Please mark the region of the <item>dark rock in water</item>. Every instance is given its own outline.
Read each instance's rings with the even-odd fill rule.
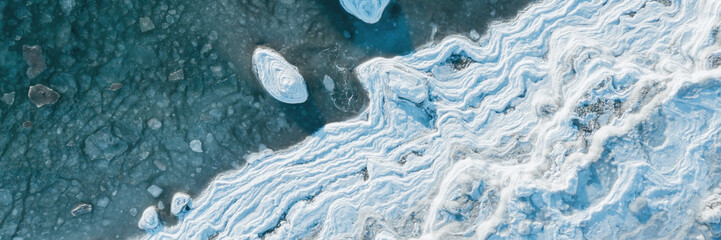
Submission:
[[[79,216],[84,215],[91,212],[93,209],[92,205],[85,203],[81,203],[71,210],[71,214],[74,216]]]
[[[41,84],[38,84],[30,87],[28,92],[28,96],[31,102],[36,105],[37,108],[47,105],[56,103],[60,96],[57,92],[50,88]]]
[[[96,159],[103,158],[107,160],[112,160],[116,156],[126,151],[128,147],[127,144],[104,129],[103,129],[91,135],[85,140],[85,144],[84,151],[91,159]]]
[[[32,79],[36,77],[45,70],[46,66],[45,60],[42,54],[42,50],[40,46],[36,45],[23,45],[22,52],[23,57],[26,62],[29,66],[26,72],[28,78]]]

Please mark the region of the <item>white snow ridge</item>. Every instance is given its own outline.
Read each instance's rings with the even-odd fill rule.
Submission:
[[[407,56],[371,59],[354,70],[370,97],[369,107],[358,116],[345,122],[331,123],[297,145],[278,152],[265,151],[251,156],[246,167],[219,175],[202,194],[193,198],[192,208],[177,225],[158,228],[143,237],[149,239],[317,239],[658,239],[715,238],[721,231],[717,185],[721,179],[721,69],[708,61],[721,52],[718,30],[721,19],[721,0],[546,0],[531,6],[513,21],[494,25],[477,42],[456,35]],[[271,51],[259,50],[269,61],[254,61],[258,69],[298,80],[292,70]],[[302,99],[299,94],[287,99]]]

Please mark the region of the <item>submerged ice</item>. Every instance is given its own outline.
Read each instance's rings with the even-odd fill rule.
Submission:
[[[492,26],[477,42],[457,35],[413,54],[388,59],[374,58],[354,70],[370,97],[369,107],[355,119],[329,124],[294,147],[275,152],[267,150],[249,156],[247,167],[220,175],[197,197],[178,224],[161,228],[153,207],[145,211],[139,227],[152,230],[145,239],[260,239],[332,239],[353,238],[376,239],[522,238],[559,239],[679,238],[690,237],[718,238],[721,231],[721,163],[721,97],[721,69],[712,61],[721,51],[718,32],[721,22],[721,2],[712,0],[669,1],[579,0],[549,0],[533,5],[513,21]]]

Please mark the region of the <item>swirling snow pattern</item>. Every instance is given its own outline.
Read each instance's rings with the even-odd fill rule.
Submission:
[[[369,24],[377,23],[380,19],[384,10],[389,3],[390,0],[340,0],[340,2],[345,11]]]
[[[711,61],[721,50],[717,28],[721,22],[721,0],[660,1],[640,0],[550,0],[533,5],[513,21],[493,25],[477,43],[461,37],[450,37],[434,46],[406,56],[389,59],[372,59],[354,70],[371,97],[370,106],[355,119],[330,124],[297,145],[279,152],[267,151],[252,155],[246,167],[220,175],[193,203],[193,207],[179,224],[145,236],[152,239],[204,239],[214,236],[218,239],[440,239],[471,238],[594,239],[711,237],[720,231],[721,203],[719,192],[721,144],[721,69]]]
[[[264,47],[258,47],[254,52],[252,58],[253,66],[257,76],[264,88],[271,96],[280,101],[291,104],[296,104],[305,102],[308,97],[308,91],[304,80],[296,67],[289,63],[278,53],[271,49]]]

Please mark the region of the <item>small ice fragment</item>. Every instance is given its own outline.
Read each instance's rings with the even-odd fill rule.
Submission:
[[[33,79],[39,75],[46,69],[46,65],[45,60],[42,54],[42,48],[38,45],[23,45],[22,50],[22,54],[24,59],[29,66],[26,72],[26,74],[29,79]]]
[[[115,91],[121,89],[123,85],[120,83],[112,83],[110,87],[109,88],[110,91]]]
[[[155,26],[149,17],[141,17],[139,20],[141,31],[144,32],[150,31],[154,29],[155,27]]]
[[[480,39],[480,34],[474,29],[473,28],[470,32],[470,37],[472,40],[476,40]]]
[[[169,74],[168,79],[170,81],[176,81],[183,80],[184,78],[184,73],[182,69],[178,70]]]
[[[32,122],[30,121],[24,121],[22,124],[23,127],[25,128],[29,128],[33,126]]]
[[[165,208],[164,203],[161,201],[160,200],[157,204],[157,208],[160,210],[164,210]]]
[[[155,118],[151,118],[147,123],[148,127],[152,129],[152,130],[156,130],[162,127],[162,123],[157,119]]]
[[[185,193],[181,192],[177,192],[179,193],[175,193],[172,199],[171,205],[170,207],[170,211],[173,215],[177,216],[183,212],[184,212],[190,209],[191,199],[189,195]]]
[[[297,104],[305,102],[308,97],[308,91],[304,80],[297,68],[286,61],[280,54],[269,48],[263,47],[257,47],[252,56],[253,67],[259,80],[266,91],[274,98],[282,102],[290,104]]]
[[[196,139],[197,140],[192,140],[189,145],[192,151],[199,153],[201,153],[203,152],[202,147],[202,142]]]
[[[147,191],[155,198],[159,197],[163,190],[162,188],[158,187],[158,186],[153,184],[149,187],[148,187]]]
[[[92,209],[92,205],[85,203],[81,203],[71,210],[71,214],[74,216],[78,216],[86,214],[91,212],[93,208]]]
[[[6,104],[8,105],[12,105],[14,102],[15,96],[15,92],[11,92],[9,93],[5,93],[0,100]]]
[[[325,75],[323,80],[323,84],[327,91],[328,90],[329,92],[333,92],[335,85],[334,87],[334,82],[332,78],[331,78],[327,75]]]
[[[60,96],[57,92],[52,89],[41,84],[37,84],[30,87],[28,92],[28,96],[31,102],[37,106],[38,108],[43,106],[56,103]]]
[[[381,17],[384,10],[390,1],[391,0],[340,0],[341,5],[347,12],[365,22],[369,24],[373,24],[379,21]]]
[[[100,198],[97,202],[97,206],[104,208],[105,207],[109,204],[109,200],[110,201],[108,197],[104,197]]]
[[[132,216],[136,216],[137,214],[137,209],[135,208],[131,208],[129,211],[129,212],[131,215]]]
[[[149,207],[144,210],[138,223],[138,227],[141,229],[146,230],[151,230],[156,228],[161,225],[160,222],[157,211],[156,211],[155,207],[151,206],[152,207]]]
[[[351,37],[350,31],[349,33],[346,29],[345,31],[344,29],[343,34],[344,37],[350,39],[348,38],[352,38]]]

